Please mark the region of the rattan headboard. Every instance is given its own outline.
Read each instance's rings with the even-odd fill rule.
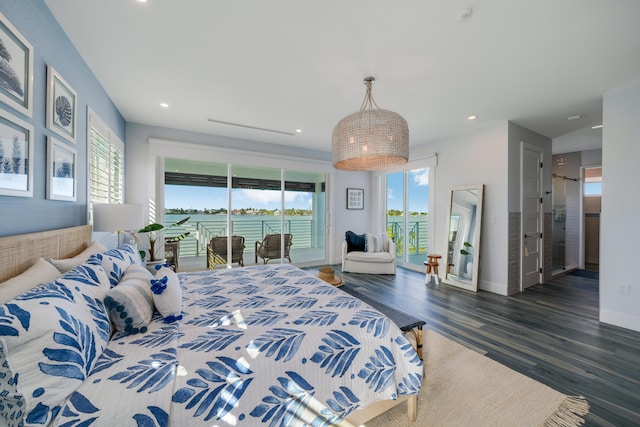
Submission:
[[[71,257],[77,255],[91,243],[92,235],[92,227],[88,225],[80,226],[4,237],[0,237],[0,283],[23,272],[36,262],[40,256],[45,259],[58,259]]]

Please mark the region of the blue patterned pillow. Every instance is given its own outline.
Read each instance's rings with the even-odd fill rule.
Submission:
[[[101,266],[94,264],[83,264],[52,282],[33,289],[0,306],[0,419],[10,425],[47,425],[59,411],[63,402],[85,379],[106,346],[110,336],[109,319],[102,301],[106,293],[105,285],[109,282]]]
[[[143,333],[147,331],[147,327],[152,317],[154,309],[152,292],[151,291],[151,281],[154,277],[145,267],[134,264],[127,269],[119,283],[108,291],[105,300],[105,304],[109,311],[109,316],[116,330],[121,333],[130,334]]]
[[[153,295],[154,304],[159,313],[163,316],[165,323],[170,323],[182,319],[182,289],[177,274],[165,264],[161,266],[156,266],[157,270],[155,277],[151,282],[151,288]]]
[[[135,246],[131,245],[121,245],[121,246],[99,254],[92,255],[90,259],[95,258],[99,260],[109,279],[111,286],[116,286],[121,279],[128,267],[133,264],[143,265],[140,255]]]

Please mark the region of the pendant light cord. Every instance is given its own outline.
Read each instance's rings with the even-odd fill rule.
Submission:
[[[372,85],[376,80],[372,77],[368,77],[363,80],[367,88],[365,96],[361,106],[360,111],[373,110],[374,105],[376,109],[380,109],[375,102],[372,96]]]

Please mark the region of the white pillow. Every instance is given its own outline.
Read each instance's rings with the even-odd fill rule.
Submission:
[[[116,330],[128,335],[146,332],[154,311],[153,300],[151,289],[152,274],[144,267],[137,264],[132,264],[128,268],[117,285],[108,291],[104,302],[109,312],[109,316]]]
[[[0,398],[0,422],[11,422],[15,425],[34,426],[49,425],[62,404],[85,380],[106,346],[110,335],[109,319],[103,301],[106,291],[103,284],[108,283],[104,270],[98,265],[84,264],[52,282],[35,288],[0,306]]]
[[[151,280],[151,289],[153,296],[154,305],[163,318],[165,323],[170,323],[182,319],[182,289],[177,274],[165,264],[159,268],[156,273],[155,278]]]
[[[79,254],[74,257],[70,258],[62,259],[50,259],[49,262],[55,266],[61,273],[65,273],[70,270],[86,261],[91,255],[106,251],[107,249],[105,246],[94,240],[91,245],[84,250]]]
[[[16,297],[41,284],[47,283],[60,276],[60,271],[51,264],[42,258],[40,258],[35,263],[24,272],[4,282],[0,283],[0,305]]]
[[[365,249],[366,252],[383,252],[383,240],[382,233],[365,233],[365,238],[366,242]]]

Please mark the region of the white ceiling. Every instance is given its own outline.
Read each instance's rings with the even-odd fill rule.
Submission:
[[[330,152],[332,127],[343,117],[358,110],[365,94],[364,76],[376,77],[372,95],[379,106],[399,113],[409,122],[411,147],[508,120],[552,138],[602,123],[602,95],[609,90],[640,81],[640,0],[399,0],[328,0],[312,2],[300,0],[248,0],[226,1],[198,0],[93,0],[44,0],[127,121],[287,145],[292,145]],[[208,118],[287,132],[303,131],[293,136],[209,122]],[[473,8],[472,18],[462,22],[457,17],[464,8]],[[584,119],[568,121],[566,117],[584,113]],[[471,123],[466,118],[474,113],[479,118]]]

